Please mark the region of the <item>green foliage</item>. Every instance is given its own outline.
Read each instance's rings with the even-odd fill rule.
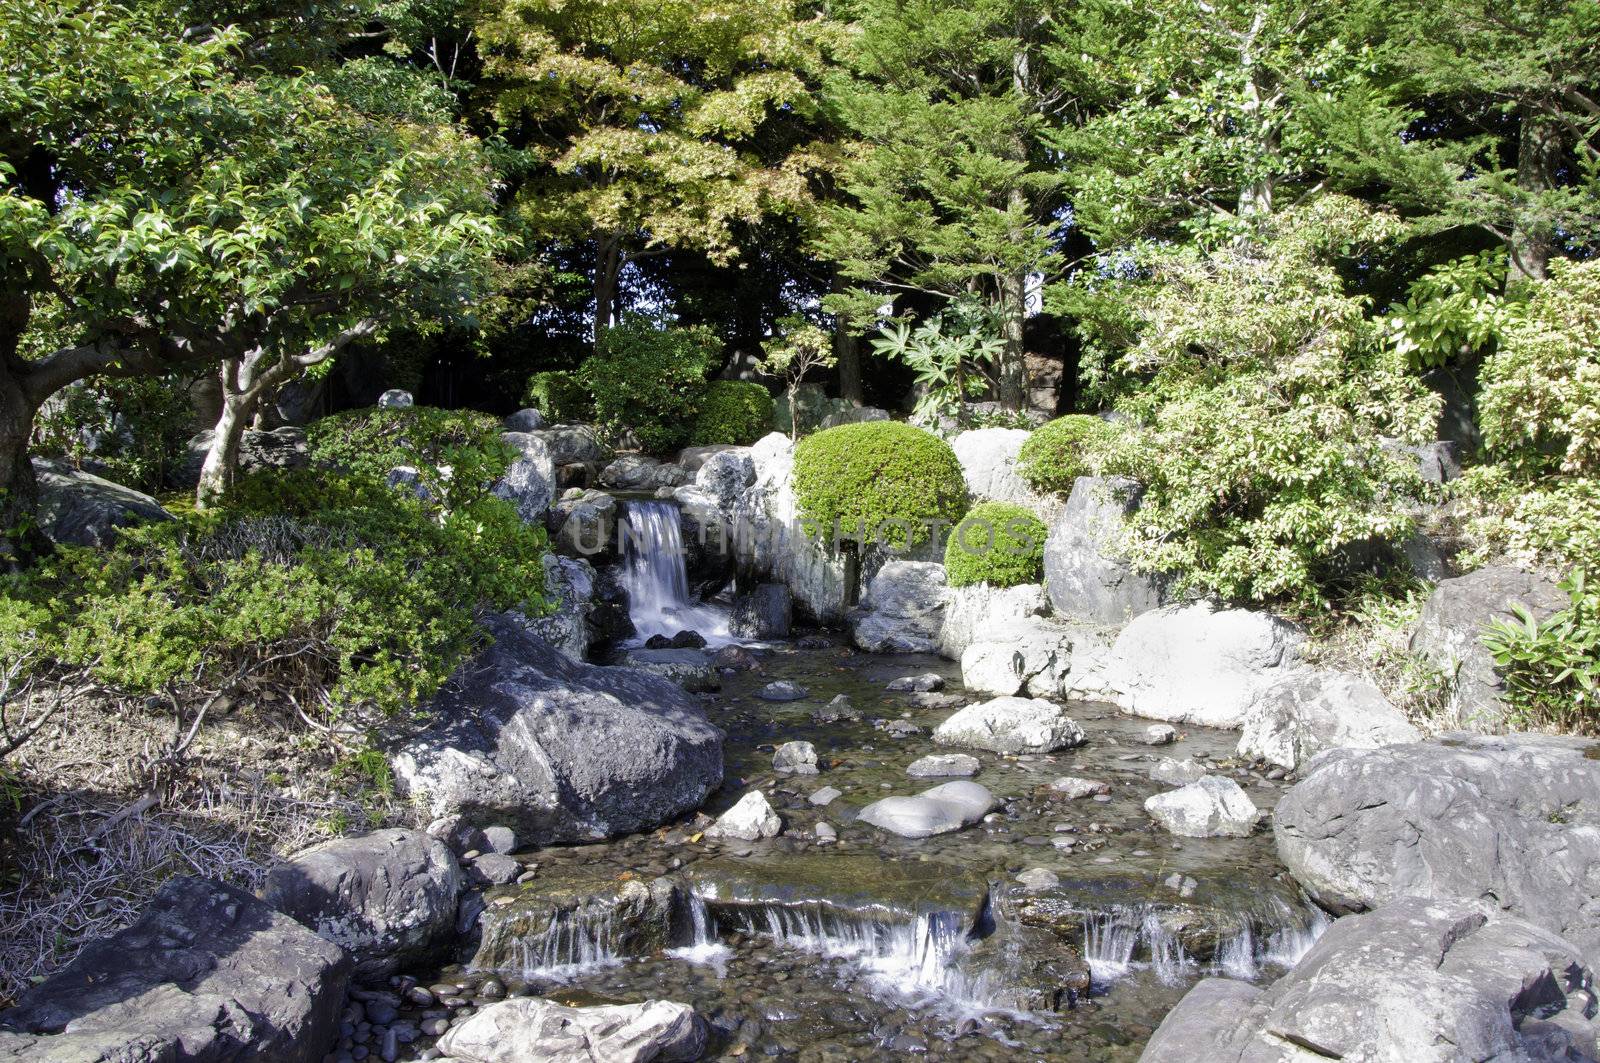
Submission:
[[[1306,609],[1323,605],[1346,550],[1368,540],[1395,541],[1412,529],[1407,507],[1424,489],[1414,462],[1383,439],[1417,443],[1431,439],[1439,404],[1409,373],[1401,356],[1379,345],[1361,300],[1347,296],[1332,263],[1391,231],[1391,223],[1338,196],[1277,217],[1261,243],[1230,243],[1211,252],[1183,247],[1150,257],[1147,278],[1130,285],[1126,295],[1137,338],[1116,363],[1119,371],[1149,383],[1129,389],[1119,407],[1132,421],[1094,444],[1101,473],[1128,475],[1146,486],[1141,505],[1130,519],[1127,553],[1144,570],[1172,574],[1181,586],[1239,600],[1276,601]]]
[[[872,342],[873,353],[913,369],[919,396],[911,419],[931,427],[942,419],[959,418],[962,404],[970,397],[981,393],[994,381],[987,370],[999,360],[1006,343],[998,334],[997,318],[988,308],[966,299],[954,300],[945,310],[922,321],[914,330],[903,321],[887,324]]]
[[[708,328],[659,328],[642,319],[634,318],[606,331],[599,353],[584,362],[577,373],[593,399],[598,424],[613,435],[630,428],[647,450],[663,454],[682,445],[688,439],[706,384],[705,376],[722,352],[720,344]]]
[[[541,412],[550,423],[578,423],[590,420],[594,415],[593,400],[576,372],[568,371],[542,371],[529,378],[523,401]]]
[[[833,368],[837,362],[830,336],[825,330],[800,318],[791,318],[779,323],[779,336],[763,345],[764,356],[760,364],[761,371],[787,381],[786,400],[790,416],[791,439],[798,438],[800,413],[796,399],[798,386],[813,370]]]
[[[1019,453],[1017,466],[1019,474],[1032,488],[1042,493],[1070,493],[1076,478],[1094,474],[1094,450],[1097,442],[1111,437],[1117,431],[1113,424],[1094,416],[1074,414],[1057,418],[1036,429],[1024,443]]]
[[[707,387],[700,400],[698,413],[692,427],[690,441],[694,445],[727,444],[750,445],[768,432],[774,416],[774,405],[771,395],[763,385],[749,381],[713,381]]]
[[[428,504],[364,476],[340,477],[319,469],[263,474],[241,480],[224,507],[176,521],[129,529],[109,551],[68,549],[7,582],[0,598],[0,655],[33,649],[64,665],[87,668],[94,679],[127,694],[190,696],[248,675],[285,687],[310,711],[393,713],[427,700],[474,645],[477,608],[542,604],[544,535],[520,521],[511,505],[486,494],[452,510]]]
[[[514,450],[500,439],[501,423],[489,414],[418,406],[397,409],[371,408],[339,413],[313,422],[307,433],[313,462],[382,485],[391,470],[402,465],[415,468],[430,494],[451,506],[461,505],[485,493],[504,473],[515,456]]]
[[[145,492],[161,492],[168,473],[184,459],[186,443],[194,434],[193,411],[187,390],[179,381],[167,378],[139,379],[104,378],[77,384],[57,393],[38,413],[31,446],[42,453],[60,455],[78,467],[91,460],[109,479]]]
[[[920,546],[960,519],[967,509],[967,493],[960,466],[948,444],[930,433],[906,424],[886,421],[842,425],[815,433],[798,443],[795,459],[794,486],[803,518],[825,539],[833,536],[863,544],[877,540],[899,548]]]
[[[1549,566],[1565,571],[1576,567],[1600,572],[1600,524],[1594,517],[1600,510],[1600,480],[1591,477],[1519,476],[1503,463],[1473,468],[1449,487],[1468,515],[1469,547],[1461,561],[1472,567],[1504,561],[1531,567]]]
[[[1515,621],[1493,620],[1482,637],[1506,680],[1506,697],[1520,724],[1593,734],[1600,730],[1600,590],[1589,584],[1582,570],[1575,570],[1560,586],[1569,596],[1569,605],[1541,622],[1520,602],[1511,605]]]
[[[1007,587],[1040,582],[1043,577],[1043,552],[1048,530],[1039,518],[1022,506],[1003,502],[985,502],[974,506],[961,521],[947,541],[944,559],[949,586],[959,587],[982,583],[995,587]]]
[[[1382,322],[1386,341],[1416,369],[1431,368],[1468,360],[1492,345],[1507,314],[1500,291],[1504,283],[1506,267],[1504,252],[1496,250],[1465,256],[1432,269],[1409,286],[1407,300],[1390,308],[1389,316]]]

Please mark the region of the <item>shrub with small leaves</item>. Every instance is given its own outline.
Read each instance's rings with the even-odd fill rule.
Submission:
[[[1043,552],[1048,530],[1038,517],[1022,506],[1004,502],[986,502],[974,506],[956,527],[947,541],[944,560],[948,584],[954,587],[982,584],[1000,588],[1040,582],[1043,577]]]
[[[1094,448],[1097,442],[1107,439],[1115,432],[1115,426],[1097,417],[1085,415],[1066,415],[1042,425],[1024,442],[1018,456],[1018,472],[1029,485],[1041,493],[1070,493],[1075,479],[1094,473]]]
[[[515,457],[514,449],[502,441],[499,419],[471,410],[449,410],[417,406],[406,408],[369,408],[336,414],[313,422],[307,432],[313,463],[382,484],[394,467],[415,467],[429,493],[455,507],[488,490],[504,473]]]
[[[631,428],[645,449],[658,453],[670,452],[686,442],[706,386],[706,375],[720,352],[720,344],[708,328],[659,328],[637,317],[606,331],[600,352],[583,362],[578,375],[593,399],[597,423],[613,436]]]
[[[534,374],[529,380],[524,397],[524,402],[540,411],[550,423],[562,424],[587,422],[594,417],[594,405],[592,397],[577,373],[570,371],[544,371]]]
[[[691,444],[699,446],[718,444],[749,445],[767,433],[774,418],[774,403],[770,394],[764,386],[751,381],[714,381],[708,385],[700,401],[700,410],[691,429]]]
[[[967,493],[960,464],[947,442],[928,432],[900,422],[884,421],[848,424],[821,431],[800,441],[795,454],[794,487],[803,517],[824,537],[837,536],[858,543],[883,542],[898,548],[921,545],[961,518],[967,510]]]

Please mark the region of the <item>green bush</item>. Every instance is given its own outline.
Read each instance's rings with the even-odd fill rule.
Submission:
[[[0,581],[0,658],[32,661],[36,667],[85,670],[93,681],[128,695],[155,695],[190,705],[247,677],[250,690],[284,690],[308,712],[395,713],[426,701],[472,648],[478,633],[473,614],[481,606],[542,608],[544,534],[523,524],[509,504],[486,494],[448,511],[364,477],[303,470],[262,473],[241,479],[221,508],[174,521],[129,528],[108,551],[66,548],[22,574]]]
[[[1018,457],[1018,472],[1029,485],[1041,493],[1070,493],[1074,482],[1079,477],[1093,474],[1093,451],[1096,444],[1114,434],[1114,426],[1094,416],[1073,414],[1060,417],[1039,427],[1023,444]]]
[[[501,440],[502,423],[490,415],[468,410],[446,410],[421,406],[400,409],[368,408],[333,415],[313,422],[307,432],[312,462],[370,482],[384,483],[390,471],[398,466],[416,467],[428,492],[455,507],[484,492],[502,476],[515,457],[515,450]]]
[[[641,319],[631,319],[606,331],[601,351],[583,363],[578,374],[593,399],[597,422],[612,436],[631,428],[645,449],[661,454],[674,450],[686,443],[706,385],[705,377],[720,353],[720,344],[708,328],[658,328]]]
[[[774,416],[774,401],[764,385],[746,381],[714,381],[708,385],[700,401],[700,411],[693,424],[690,438],[693,445],[701,446],[715,444],[749,445],[770,431]]]
[[[1521,603],[1511,605],[1516,621],[1493,620],[1483,638],[1506,680],[1506,697],[1520,725],[1549,728],[1593,734],[1600,728],[1600,592],[1588,583],[1582,570],[1575,571],[1561,586],[1568,596],[1570,605],[1540,622]]]
[[[1003,502],[985,502],[974,506],[957,526],[947,541],[944,560],[949,586],[959,587],[982,583],[1001,588],[1040,582],[1043,577],[1043,555],[1047,529],[1040,519],[1022,506]]]
[[[195,434],[194,411],[184,380],[172,377],[151,379],[96,379],[69,386],[47,401],[36,418],[31,446],[37,453],[59,455],[78,467],[90,461],[111,480],[150,493],[161,491],[169,474],[184,462],[187,441]]]
[[[859,543],[878,541],[899,548],[920,545],[961,518],[967,509],[967,494],[960,465],[948,444],[933,434],[903,423],[888,421],[848,424],[821,431],[801,441],[796,449],[794,483],[801,514],[825,540],[835,536]]]
[[[577,373],[570,371],[545,371],[534,374],[529,380],[523,401],[541,412],[549,422],[558,424],[589,422],[594,416],[594,405],[592,397]]]

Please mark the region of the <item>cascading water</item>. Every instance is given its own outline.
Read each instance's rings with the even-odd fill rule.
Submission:
[[[718,939],[716,918],[711,914],[704,898],[697,894],[690,892],[688,902],[692,936],[689,945],[667,950],[667,955],[697,965],[712,967],[719,977],[725,977],[728,962],[732,955],[732,949]]]
[[[1202,965],[1187,953],[1178,937],[1164,926],[1156,908],[1145,906],[1137,908],[1117,908],[1089,914],[1084,923],[1084,955],[1095,983],[1106,986],[1139,967],[1148,967],[1163,984],[1175,985]],[[1282,927],[1270,934],[1263,945],[1250,925],[1220,942],[1208,968],[1214,973],[1242,980],[1255,980],[1266,966],[1291,967],[1311,948],[1331,922],[1327,914],[1308,904],[1303,923],[1294,923],[1289,908],[1277,913]],[[1146,959],[1136,960],[1141,953]]]
[[[698,632],[710,646],[732,643],[727,611],[707,604],[691,602],[678,507],[672,502],[657,500],[630,500],[624,504],[622,542],[624,562],[623,582],[629,596],[631,618],[640,641],[655,635],[671,636],[686,629]]]
[[[594,917],[571,913],[558,913],[552,916],[546,931],[534,945],[524,940],[520,945],[520,959],[523,977],[566,981],[597,970],[620,965],[624,960],[618,953],[614,934],[612,914],[608,912]]]

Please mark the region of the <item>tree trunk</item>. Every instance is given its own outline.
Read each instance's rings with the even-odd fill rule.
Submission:
[[[19,380],[0,362],[0,572],[15,572],[51,552],[52,546],[37,524],[37,484],[27,450],[37,406],[27,396]]]
[[[832,341],[838,369],[840,397],[845,400],[857,403],[864,402],[859,340],[846,322],[842,318],[836,320]]]
[[[1006,275],[1001,282],[1001,305],[1003,316],[1003,334],[1004,344],[998,369],[999,399],[1006,409],[1016,411],[1024,409],[1026,402],[1026,362],[1024,337],[1026,313],[1027,278],[1025,271]]]
[[[250,416],[250,407],[255,405],[248,395],[238,394],[228,387],[225,378],[223,407],[213,431],[212,438],[203,463],[196,491],[196,507],[203,510],[212,507],[221,501],[235,475],[242,437]]]
[[[1522,106],[1518,148],[1517,185],[1522,190],[1535,196],[1554,187],[1554,174],[1559,161],[1559,136],[1554,126],[1530,105]],[[1544,281],[1548,275],[1548,265],[1554,251],[1554,230],[1547,219],[1536,214],[1532,216],[1522,215],[1516,219],[1509,243],[1509,267],[1508,286],[1523,283]]]
[[[615,234],[603,234],[597,238],[597,256],[595,266],[593,288],[595,304],[594,335],[596,352],[600,349],[605,334],[613,323],[622,261],[620,237]]]

